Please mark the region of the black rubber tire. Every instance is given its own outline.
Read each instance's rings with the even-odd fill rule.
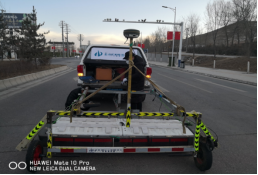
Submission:
[[[81,93],[81,88],[77,88],[73,90],[72,90],[68,96],[65,104],[65,108],[66,110],[68,106],[69,107],[74,101],[75,100],[80,96],[77,94]],[[86,100],[85,103],[87,103],[90,101]],[[87,108],[83,110],[85,110],[85,111],[89,109],[90,108]]]
[[[145,95],[142,102],[144,102],[146,98],[146,94],[143,95]]]
[[[211,168],[213,159],[212,155],[212,151],[208,150],[207,145],[206,147],[205,143],[200,142],[199,147],[199,151],[197,155],[197,157],[194,157],[194,161],[197,168],[202,171],[209,170]]]
[[[30,172],[35,172],[35,171],[30,169],[30,167],[34,167],[34,165],[30,165],[30,161],[31,161],[35,160],[33,159],[34,157],[34,153],[36,149],[38,146],[41,147],[41,152],[43,155],[43,145],[41,141],[39,140],[33,140],[30,144],[27,151],[26,158],[26,165],[27,165],[26,169]],[[42,160],[42,157],[39,159]],[[40,166],[39,164],[38,166]]]

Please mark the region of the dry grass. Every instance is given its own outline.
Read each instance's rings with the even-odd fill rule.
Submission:
[[[54,65],[42,66],[38,66],[38,68],[36,68],[36,66],[29,62],[17,61],[0,61],[0,80],[14,77],[27,74],[33,73],[50,69],[59,67],[64,65]]]
[[[224,69],[231,70],[242,71],[246,72],[247,70],[247,63],[249,60],[250,64],[250,72],[255,73],[257,73],[257,58],[251,58],[249,59],[245,57],[239,57],[237,58],[216,58],[216,68],[219,69]],[[200,56],[202,57],[197,57],[195,60],[195,65],[197,66],[204,67],[208,67],[213,68],[213,63],[214,57]]]

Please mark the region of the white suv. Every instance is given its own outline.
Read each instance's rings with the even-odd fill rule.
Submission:
[[[113,69],[116,68],[124,67],[128,67],[128,65],[125,60],[123,60],[125,52],[129,51],[129,47],[128,46],[108,45],[90,45],[86,50],[82,57],[80,63],[77,67],[78,77],[85,76],[91,76],[95,78],[96,73],[95,70],[98,67],[109,67]],[[152,70],[149,65],[146,57],[143,51],[140,47],[134,46],[133,47],[133,52],[144,59],[146,63],[145,73],[148,78],[151,78]],[[145,81],[145,87],[149,87],[150,85],[148,81]],[[79,79],[78,80],[78,84],[76,85],[80,86],[83,82]],[[115,76],[112,77],[115,78]]]

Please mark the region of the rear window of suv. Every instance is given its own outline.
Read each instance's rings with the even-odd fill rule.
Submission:
[[[119,61],[120,60],[122,61],[124,57],[126,52],[129,51],[129,48],[110,47],[109,47],[92,47],[88,53],[87,52],[86,59],[107,60],[115,60]],[[135,48],[133,49],[133,53],[143,58],[144,60],[144,58],[140,50],[141,49]]]

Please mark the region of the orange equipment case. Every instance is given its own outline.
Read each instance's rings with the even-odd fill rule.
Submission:
[[[95,79],[98,80],[112,80],[112,69],[110,68],[96,68],[96,74]]]

